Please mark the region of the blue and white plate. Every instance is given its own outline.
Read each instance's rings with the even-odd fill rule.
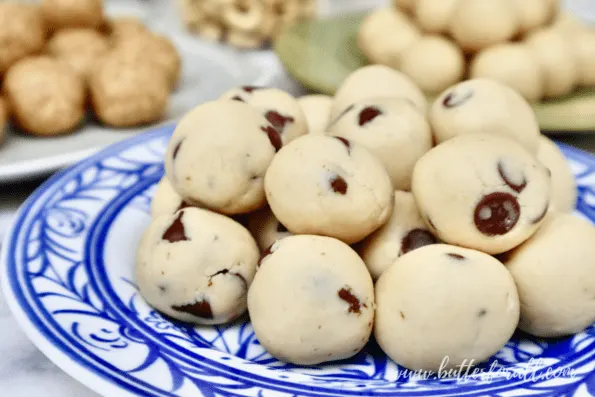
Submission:
[[[3,248],[1,277],[9,305],[28,336],[57,365],[90,388],[106,396],[259,396],[455,396],[487,395],[500,396],[556,395],[575,396],[595,395],[595,326],[574,337],[545,341],[518,334],[489,362],[472,372],[455,377],[409,373],[391,362],[372,341],[362,353],[349,360],[315,367],[299,367],[279,362],[266,353],[255,337],[249,322],[245,319],[231,326],[195,328],[170,322],[151,309],[140,296],[133,280],[133,264],[137,242],[150,219],[149,209],[152,192],[163,173],[162,158],[173,127],[169,126],[141,135],[112,147],[53,177],[32,195],[22,208]],[[563,145],[563,150],[571,162],[579,183],[579,212],[595,222],[595,157]]]

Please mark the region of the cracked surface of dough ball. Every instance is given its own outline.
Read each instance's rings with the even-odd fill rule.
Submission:
[[[99,63],[91,71],[89,82],[93,107],[96,115],[103,123],[116,127],[128,127],[146,124],[160,120],[166,112],[169,92],[169,83],[162,70],[152,64],[140,61],[132,54],[119,51],[112,51],[103,57]]]
[[[51,55],[65,62],[83,77],[87,77],[99,58],[108,52],[109,48],[108,42],[106,38],[95,30],[84,28],[73,28],[61,30],[52,36],[46,45],[46,51]]]
[[[103,7],[103,0],[41,0],[41,9],[45,20],[50,28],[55,30],[59,29],[75,27],[81,27],[98,28],[104,22]]]
[[[264,251],[270,247],[276,241],[292,235],[283,224],[278,221],[270,209],[267,207],[248,214],[248,228],[256,240],[261,250]]]
[[[373,283],[362,260],[351,247],[335,239],[319,236],[301,235],[288,237],[275,243],[263,258],[248,294],[248,307],[255,334],[261,344],[273,356],[284,361],[300,365],[310,365],[347,358],[355,355],[365,346],[371,335],[375,308]]]
[[[39,9],[33,5],[8,2],[0,2],[0,73],[5,73],[12,64],[28,55],[35,53],[41,50],[44,44],[46,33],[44,23]]]
[[[233,321],[245,311],[247,305],[246,298],[249,287],[253,279],[260,254],[255,242],[249,232],[237,222],[225,216],[197,208],[186,208],[174,214],[161,216],[153,220],[143,236],[137,250],[135,273],[140,293],[150,305],[165,314],[181,321],[199,324],[221,324]]]
[[[551,209],[561,212],[571,212],[575,210],[577,202],[577,188],[576,181],[568,160],[555,143],[545,136],[541,136],[540,139],[537,154],[537,158],[549,171],[551,175]]]
[[[330,122],[330,114],[333,98],[326,95],[306,95],[297,99],[298,103],[302,109],[308,125],[308,129],[309,133],[321,133],[325,132]]]
[[[84,118],[86,94],[84,82],[80,76],[64,63],[44,56],[45,57],[32,57],[21,60],[10,68],[4,79],[4,90],[9,101],[13,117],[19,126],[26,131],[38,135],[54,135],[69,132],[78,126]]]
[[[423,31],[430,33],[445,33],[448,29],[448,25],[454,11],[456,5],[459,0],[416,0],[415,13],[415,19]]]
[[[441,36],[435,36],[427,35],[411,45],[404,51],[400,69],[403,73],[410,77],[424,92],[429,93],[437,94],[454,84],[462,80],[466,67],[466,63],[464,55],[458,46],[448,39]]]

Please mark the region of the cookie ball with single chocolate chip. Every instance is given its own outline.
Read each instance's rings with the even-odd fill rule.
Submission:
[[[256,240],[261,250],[264,251],[270,247],[274,242],[281,239],[292,235],[283,224],[281,224],[269,208],[267,207],[260,210],[248,214],[248,228]]]
[[[249,232],[240,224],[229,218],[206,210],[195,208],[187,208],[170,215],[164,215],[154,219],[144,234],[137,250],[135,271],[137,284],[142,297],[156,310],[181,321],[199,324],[221,324],[233,321],[245,311],[247,293],[254,276],[259,256],[258,247]]]
[[[65,28],[80,27],[86,27],[96,29],[104,22],[103,5],[103,0],[41,0],[41,9],[45,20],[49,27],[54,31]]]
[[[101,57],[109,51],[109,45],[107,39],[102,35],[94,30],[86,28],[74,28],[62,30],[53,35],[46,45],[46,52],[50,55],[64,62],[73,68],[77,73],[86,78],[94,66]]]
[[[282,361],[300,365],[311,365],[348,358],[358,353],[367,343],[372,331],[375,305],[373,284],[364,264],[355,251],[347,245],[335,239],[319,236],[302,235],[289,237],[275,242],[263,258],[248,294],[248,307],[254,332],[260,343],[270,354]]]

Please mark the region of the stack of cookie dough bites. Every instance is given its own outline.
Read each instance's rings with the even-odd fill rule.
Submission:
[[[297,98],[275,88],[240,87],[192,110],[181,120],[170,141],[164,161],[166,173],[154,193],[151,222],[137,250],[136,277],[142,296],[157,310],[179,320],[200,324],[220,324],[235,321],[247,308],[258,341],[274,357],[293,364],[308,365],[349,358],[363,349],[373,333],[381,348],[397,363],[411,369],[437,370],[448,355],[447,367],[484,361],[505,345],[517,327],[537,337],[563,336],[581,331],[595,320],[595,307],[591,298],[595,292],[595,230],[590,223],[572,214],[576,204],[576,187],[570,166],[557,146],[541,134],[529,103],[513,89],[495,80],[475,79],[449,87],[430,105],[409,77],[388,67],[378,65],[361,68],[346,79],[334,97],[316,95]]]
[[[0,3],[0,70],[5,98],[1,102],[1,113],[6,115],[10,109],[10,117],[21,130],[34,135],[50,136],[73,131],[83,123],[89,104],[97,119],[106,125],[117,127],[129,127],[155,122],[165,114],[169,94],[176,86],[180,74],[181,62],[177,50],[167,38],[152,33],[140,22],[132,18],[109,19],[104,15],[102,0],[43,0],[38,5],[9,1]]]
[[[392,8],[384,8],[372,12],[361,25],[358,35],[358,45],[372,63],[385,65],[401,71],[411,78],[429,95],[435,95],[452,85],[467,78],[491,78],[506,84],[520,92],[530,103],[564,96],[579,87],[595,87],[595,75],[592,66],[595,61],[595,30],[571,15],[562,11],[559,0],[395,0]]]

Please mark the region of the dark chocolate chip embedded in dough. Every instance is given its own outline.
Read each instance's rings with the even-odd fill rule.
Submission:
[[[401,253],[405,254],[416,249],[424,246],[438,243],[438,241],[434,235],[427,230],[419,228],[417,228],[410,231],[406,234],[402,240],[401,245]]]
[[[496,192],[484,196],[476,206],[474,214],[474,222],[477,229],[483,234],[489,236],[504,235],[514,228],[520,218],[521,208],[516,198],[512,194],[501,192]]]
[[[232,97],[231,100],[242,102],[245,102],[242,98],[236,95],[237,96]]]
[[[172,153],[172,159],[174,159],[175,160],[178,154],[180,149],[183,142],[183,140],[179,141],[181,142],[178,142],[174,149]]]
[[[184,305],[172,306],[172,309],[177,311],[182,312],[206,319],[213,319],[213,315],[210,303],[206,300],[202,300],[194,303]]]
[[[500,161],[497,166],[498,172],[503,181],[513,190],[518,193],[522,192],[525,188],[527,185],[527,181],[525,177],[523,175],[523,179],[521,183],[519,184],[516,183],[511,180],[509,175],[507,174],[503,163]]]
[[[247,93],[251,93],[256,90],[262,89],[262,87],[252,86],[243,86],[242,89],[244,91]]]
[[[278,130],[271,126],[267,126],[265,127],[261,127],[261,130],[266,133],[268,137],[270,142],[275,149],[276,153],[280,150],[282,146],[282,142],[280,134]]]
[[[188,239],[185,233],[185,229],[182,220],[183,214],[184,216],[184,211],[180,211],[177,216],[169,227],[165,231],[162,237],[162,239],[167,241],[171,243],[182,241],[187,241]]]
[[[466,259],[463,255],[455,253],[447,253],[447,256],[454,259],[458,261],[461,261]]]
[[[487,314],[487,310],[482,308],[482,309],[479,310],[477,314],[477,317],[483,317]]]
[[[346,139],[342,137],[333,137],[339,140],[347,149],[348,154],[349,154],[351,149],[351,145],[349,141],[349,140]]]
[[[285,128],[288,123],[294,123],[295,119],[290,116],[285,116],[276,111],[268,111],[265,115],[268,121],[272,124],[274,128],[278,130],[281,135],[284,132]]]
[[[330,183],[332,188],[334,192],[339,194],[344,195],[346,194],[348,189],[348,185],[344,178],[338,175],[337,175],[331,179]]]
[[[400,315],[400,317],[404,320],[406,318],[403,312],[401,311],[399,311]]]
[[[351,313],[360,314],[361,312],[360,306],[361,306],[360,302],[358,298],[352,294],[350,287],[344,287],[338,291],[339,298],[343,300],[349,304],[348,312]]]
[[[469,100],[473,95],[473,91],[469,89],[468,91],[461,94],[455,92],[451,92],[444,98],[442,103],[444,107],[448,108],[452,108],[460,106]]]
[[[372,106],[368,106],[361,110],[359,114],[359,126],[363,126],[371,122],[377,117],[382,114],[382,111],[376,107]]]
[[[186,208],[193,207],[193,205],[185,201],[182,201],[176,211],[179,211]]]

